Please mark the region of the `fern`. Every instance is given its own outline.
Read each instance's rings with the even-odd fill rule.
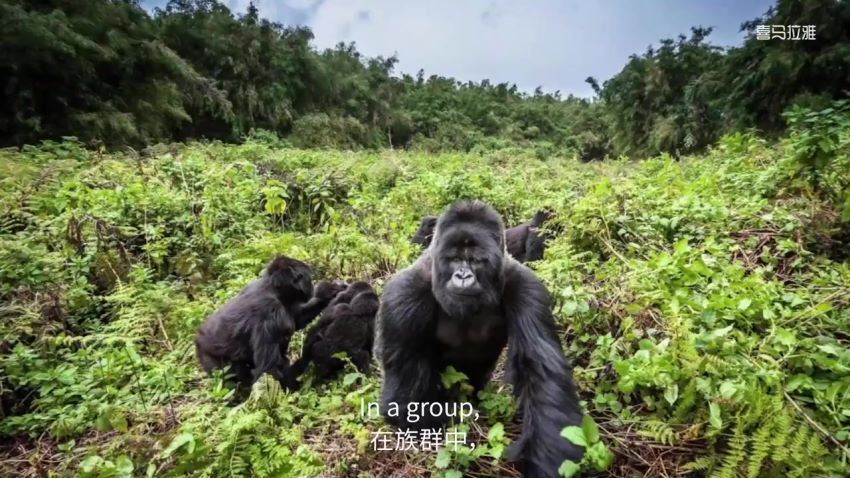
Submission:
[[[770,421],[759,428],[753,436],[751,446],[751,452],[747,466],[747,470],[746,474],[747,478],[758,478],[760,472],[763,464],[770,452],[771,446],[770,440],[775,432],[775,421]]]
[[[784,410],[774,418],[774,426],[773,435],[771,439],[770,447],[772,450],[770,458],[773,462],[780,463],[785,462],[788,458],[788,450],[786,446],[793,430],[793,421],[791,415]]]
[[[807,425],[801,423],[797,428],[795,433],[788,447],[789,463],[799,463],[807,458],[808,450],[808,444],[811,437],[812,431]]]
[[[674,429],[666,422],[656,420],[652,420],[644,423],[644,429],[639,431],[639,434],[650,438],[660,443],[672,446],[677,442],[677,435]]]
[[[716,465],[717,461],[717,455],[706,455],[698,458],[693,461],[686,464],[682,467],[683,471],[692,472],[709,471]]]
[[[733,437],[728,444],[728,449],[723,459],[723,465],[719,470],[711,475],[711,478],[737,478],[739,475],[739,468],[746,458],[746,449],[748,440],[745,434],[744,428],[740,426],[736,426]]]

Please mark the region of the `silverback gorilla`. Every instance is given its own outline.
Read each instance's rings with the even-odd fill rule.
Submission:
[[[578,462],[585,451],[559,435],[567,425],[581,425],[582,415],[578,397],[572,381],[572,372],[559,343],[550,309],[550,294],[531,270],[505,255],[505,233],[501,217],[489,206],[480,202],[460,202],[451,206],[438,220],[433,243],[413,265],[394,276],[385,287],[378,319],[379,343],[377,349],[383,370],[381,410],[389,422],[402,428],[437,428],[446,421],[445,417],[421,417],[414,423],[404,416],[390,417],[386,413],[391,403],[406,411],[410,402],[444,402],[454,400],[453,394],[441,387],[440,373],[449,365],[465,373],[476,391],[485,385],[503,348],[508,347],[508,378],[512,383],[522,419],[522,434],[511,448],[510,459],[523,461],[525,477],[558,477],[558,468],[566,458]]]
[[[292,334],[312,321],[346,285],[321,281],[317,286],[314,295],[310,268],[306,263],[280,255],[268,265],[260,278],[252,282],[211,316],[201,325],[196,338],[196,351],[202,367],[208,372],[214,369],[229,366],[243,389],[249,387],[264,373],[269,373],[284,385],[288,382],[289,365],[286,351]]]
[[[344,362],[333,356],[337,353],[345,352],[359,371],[363,373],[369,373],[374,337],[375,319],[379,306],[379,300],[371,286],[365,282],[355,282],[333,299],[315,325],[311,327],[306,336],[300,357],[292,366],[292,388],[297,387],[296,379],[303,373],[311,361],[314,365],[316,379],[320,382],[330,378],[344,367]]]
[[[547,241],[551,239],[551,234],[540,230],[544,223],[554,217],[550,210],[542,210],[537,212],[531,220],[514,227],[505,230],[506,250],[513,258],[523,263],[542,259]],[[411,243],[418,244],[426,248],[431,244],[438,217],[432,216],[424,216],[421,221],[419,228],[411,239]]]

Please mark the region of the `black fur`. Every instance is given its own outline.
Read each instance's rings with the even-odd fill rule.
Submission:
[[[381,395],[381,409],[387,420],[397,426],[412,429],[438,427],[445,423],[445,417],[425,417],[415,422],[409,421],[405,411],[409,402],[452,401],[452,394],[441,387],[440,373],[449,364],[466,374],[476,390],[485,385],[503,348],[508,347],[508,376],[513,385],[523,421],[521,436],[512,447],[512,458],[523,461],[525,477],[558,477],[558,468],[565,459],[580,461],[585,451],[559,435],[564,426],[581,424],[582,415],[570,368],[556,334],[548,291],[529,269],[503,254],[504,229],[500,216],[489,206],[479,202],[462,202],[452,206],[439,218],[433,243],[416,263],[394,276],[386,285],[378,317],[379,343],[377,349],[384,373]],[[398,403],[399,417],[386,416],[390,403]]]
[[[551,233],[541,230],[545,222],[551,220],[554,216],[550,210],[541,210],[536,213],[533,219],[512,228],[505,230],[505,235],[507,252],[515,259],[523,263],[542,259],[546,244],[552,237]],[[411,239],[412,243],[419,244],[426,248],[430,246],[436,225],[437,218],[433,216],[424,216],[418,230]]]
[[[288,380],[289,365],[286,351],[292,334],[312,321],[343,288],[343,284],[320,282],[314,292],[311,280],[311,269],[306,263],[280,255],[269,264],[261,277],[248,285],[241,292],[208,318],[201,326],[196,337],[196,352],[202,366],[207,372],[229,366],[239,382],[241,388],[248,388],[264,373],[269,373],[285,385]]]
[[[546,221],[551,220],[554,216],[549,210],[542,210],[537,212],[533,218],[529,221],[509,229],[505,230],[507,252],[514,258],[523,263],[539,260],[543,258],[546,242],[552,238],[550,233],[541,229]]]
[[[426,248],[430,245],[436,225],[437,220],[437,216],[426,216],[421,219],[420,225],[417,231],[411,239],[411,243],[420,245]]]
[[[359,371],[366,373],[370,371],[375,324],[375,318],[379,305],[378,298],[371,286],[364,282],[355,282],[335,298],[325,310],[319,320],[308,332],[303,347],[301,356],[292,366],[292,387],[298,386],[295,381],[306,369],[309,363],[313,363],[317,381],[327,380],[344,368],[344,362],[332,356],[340,352],[345,352]]]

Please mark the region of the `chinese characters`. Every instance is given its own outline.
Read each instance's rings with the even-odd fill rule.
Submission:
[[[757,25],[755,29],[755,36],[757,40],[770,40],[774,39],[787,40],[816,40],[816,30],[815,25]]]
[[[403,430],[391,431],[381,430],[372,432],[371,444],[374,451],[406,451],[411,450],[416,451],[435,452],[444,447],[455,449],[459,446],[469,445],[473,449],[476,443],[467,443],[467,435],[465,431],[436,429],[426,429],[419,430]]]

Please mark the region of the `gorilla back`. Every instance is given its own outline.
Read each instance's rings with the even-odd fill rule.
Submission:
[[[570,369],[561,349],[552,318],[548,291],[529,269],[505,255],[505,232],[501,217],[489,206],[479,202],[460,202],[450,207],[438,220],[432,245],[415,264],[395,275],[385,287],[379,314],[379,355],[384,371],[381,398],[383,414],[393,402],[404,411],[410,402],[452,401],[451,393],[441,387],[440,374],[448,364],[465,373],[476,390],[485,385],[503,348],[508,347],[508,375],[513,384],[523,421],[522,435],[512,447],[514,458],[523,460],[525,476],[555,477],[563,459],[580,460],[584,450],[559,436],[564,426],[581,424],[582,416]],[[415,422],[405,417],[386,417],[389,422],[404,428],[436,428],[447,420],[444,416],[422,417]]]

